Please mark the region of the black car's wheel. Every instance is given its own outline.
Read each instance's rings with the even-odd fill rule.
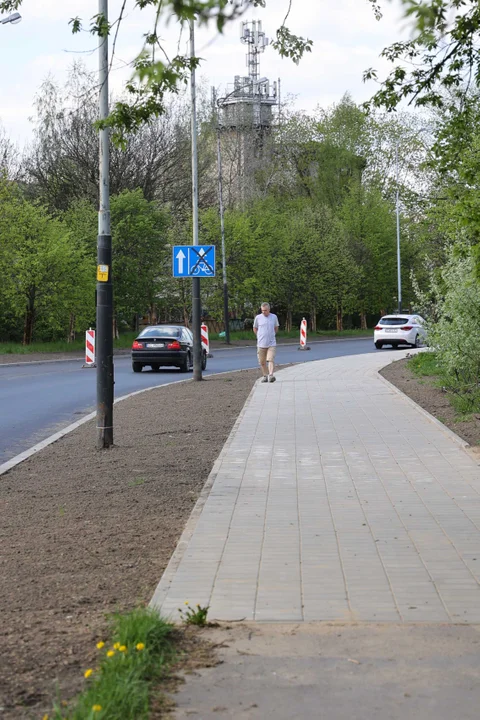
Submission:
[[[189,371],[191,367],[191,356],[189,352],[187,352],[183,361],[182,362],[180,366],[180,371],[185,373]]]
[[[208,353],[204,352],[202,354],[202,371],[206,369],[207,365],[207,354]]]
[[[376,344],[375,345],[376,349],[381,349],[383,347],[383,343],[378,341],[374,343]]]
[[[151,367],[154,372],[159,372],[160,368],[160,365],[158,364],[152,364]]]
[[[138,362],[132,362],[132,366],[133,372],[138,373],[142,371],[142,364]]]
[[[419,334],[417,334],[415,340],[414,344],[411,346],[415,348],[420,348],[422,345],[421,339]]]

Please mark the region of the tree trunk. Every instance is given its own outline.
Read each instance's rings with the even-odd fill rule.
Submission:
[[[310,323],[312,333],[317,331],[317,314],[316,303],[313,303],[311,308],[311,312]]]
[[[118,324],[116,315],[114,315],[113,318],[113,325],[112,330],[114,339],[118,339],[119,337]]]
[[[33,333],[35,317],[35,301],[36,291],[34,287],[29,290],[24,324],[23,345],[30,345],[32,341],[33,337]]]
[[[288,310],[287,311],[286,318],[286,322],[285,329],[287,332],[291,331],[292,327],[292,313],[290,309]]]
[[[70,342],[74,342],[75,338],[75,324],[76,318],[74,313],[70,313],[69,328],[67,342],[72,343]]]
[[[337,331],[343,331],[343,309],[341,304],[340,302],[337,306],[336,321],[336,327]]]
[[[183,306],[184,325],[188,328],[189,328],[189,314],[186,305]]]
[[[360,313],[361,329],[363,330],[367,330],[367,322],[366,313],[365,311],[361,311]]]

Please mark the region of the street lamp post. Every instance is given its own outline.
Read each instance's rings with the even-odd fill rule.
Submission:
[[[396,225],[397,247],[397,283],[398,305],[398,312],[402,313],[402,297],[401,274],[401,262],[400,239],[400,222],[399,199],[399,174],[398,151],[398,141],[395,147],[396,177]]]
[[[397,139],[395,146],[395,157],[396,179],[396,228],[397,250],[397,282],[398,304],[398,312],[402,313],[402,294],[401,271],[401,258],[400,235],[400,213],[399,190],[399,144]],[[429,128],[425,127],[418,130],[414,137],[416,137],[421,133],[429,130]]]
[[[2,19],[0,19],[0,24],[16,24],[20,22],[22,18],[21,17],[20,13],[16,12]]]
[[[217,155],[218,175],[219,197],[220,222],[221,226],[221,239],[222,261],[223,291],[224,316],[225,334],[225,340],[227,344],[230,344],[229,309],[228,298],[228,289],[226,265],[225,235],[224,226],[223,186],[222,175],[221,145],[220,130],[219,123],[217,121]]]
[[[110,216],[109,177],[109,128],[99,129],[99,203],[97,249],[96,321],[97,383],[96,448],[101,449],[113,446],[113,412],[114,390],[113,341],[113,295],[112,272],[112,246]],[[108,117],[109,111],[108,84],[109,69],[108,62],[108,32],[99,38],[99,119],[104,120]],[[108,23],[108,0],[99,0],[99,15]]]
[[[192,172],[192,212],[193,234],[192,244],[197,247],[199,238],[198,205],[198,169],[197,136],[196,95],[196,87],[195,68],[192,61],[191,72],[191,130]],[[201,334],[201,308],[200,277],[192,277],[192,319],[193,341],[193,381],[202,381],[202,357]],[[190,22],[190,56],[193,62],[195,56],[194,29],[194,18]]]

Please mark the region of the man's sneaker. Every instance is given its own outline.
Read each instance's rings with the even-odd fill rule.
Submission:
[[[261,381],[263,383],[267,383],[268,381],[268,376],[264,376]]]
[[[269,381],[270,383],[275,382],[276,379],[274,375],[270,375],[272,376],[269,376]]]

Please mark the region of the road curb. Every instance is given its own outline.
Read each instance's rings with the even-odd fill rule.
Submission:
[[[96,417],[96,410],[85,416],[19,454],[0,465],[0,476],[4,474],[14,467],[23,462],[32,456],[76,429],[82,425]],[[138,395],[154,390],[172,386],[176,384],[188,382],[193,378],[185,378],[185,379],[141,389],[115,399],[114,405]],[[211,373],[208,378],[226,374],[248,371],[255,368],[242,369],[226,371],[217,373]]]
[[[83,353],[82,355],[75,356],[68,358],[58,358],[52,359],[16,361],[9,363],[4,363],[0,362],[0,369],[3,367],[9,367],[29,365],[48,364],[58,363],[65,362],[75,362],[73,361],[83,362],[85,361],[85,357]],[[127,357],[131,351],[126,352],[114,353],[114,358],[123,357]],[[88,366],[83,365],[84,368]]]

